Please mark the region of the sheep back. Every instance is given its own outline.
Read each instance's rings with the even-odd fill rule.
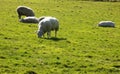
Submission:
[[[21,19],[20,18],[20,22],[27,23],[38,23],[38,18],[34,17],[26,17]]]

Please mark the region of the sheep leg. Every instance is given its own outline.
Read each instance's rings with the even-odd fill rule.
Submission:
[[[21,18],[21,14],[17,9],[18,17],[20,20]]]
[[[19,19],[21,19],[21,15],[18,15]]]
[[[55,31],[55,37],[57,37],[57,31]]]
[[[51,32],[47,32],[47,37],[50,38]]]

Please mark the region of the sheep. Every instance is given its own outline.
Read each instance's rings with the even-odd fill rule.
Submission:
[[[49,39],[51,35],[51,31],[55,30],[55,37],[57,37],[57,32],[59,29],[59,24],[58,20],[54,17],[45,17],[41,20],[40,21],[38,25],[38,33],[37,31],[38,38],[43,36],[44,38],[44,35],[47,31],[47,36]]]
[[[115,23],[111,21],[102,21],[100,22],[99,22],[98,26],[101,27],[115,27]]]
[[[38,23],[38,21],[39,23],[38,18],[34,17],[26,17],[21,19],[20,18],[20,22],[27,23]]]
[[[17,11],[19,19],[21,19],[22,14],[23,15],[28,17],[29,16],[35,16],[35,15],[32,9],[28,7],[24,6],[18,6],[17,9]]]

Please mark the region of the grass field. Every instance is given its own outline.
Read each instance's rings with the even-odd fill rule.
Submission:
[[[69,0],[0,0],[0,16],[1,14],[0,21],[0,74],[32,74],[32,72],[34,72],[33,74],[88,74],[120,74],[120,2],[95,2],[89,1]],[[32,24],[20,23],[17,16],[16,9],[18,5],[24,5],[29,7],[33,9],[36,15],[36,17],[45,16],[53,16],[59,19],[60,24],[60,28],[58,32],[58,37],[54,39],[54,32],[52,32],[52,38],[49,39],[45,38],[37,38],[37,34],[35,33],[38,28],[37,24]],[[98,27],[97,24],[103,20],[110,20],[114,22],[115,22],[116,26],[115,28],[108,28]]]

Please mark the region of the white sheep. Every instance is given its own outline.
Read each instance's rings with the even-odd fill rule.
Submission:
[[[26,17],[21,19],[20,18],[20,22],[27,23],[38,23],[38,21],[39,23],[38,18],[34,17]]]
[[[44,35],[47,31],[47,35],[49,39],[51,35],[51,31],[55,30],[55,38],[57,36],[57,32],[59,29],[59,23],[57,19],[53,17],[45,17],[41,20],[40,21],[38,25],[38,34],[37,32],[38,37],[40,37],[44,36]]]
[[[111,21],[102,21],[100,22],[99,22],[98,26],[103,27],[115,27],[115,23]]]
[[[35,15],[32,9],[28,7],[24,6],[18,6],[17,9],[17,11],[19,19],[21,19],[22,14],[23,15],[28,17],[29,16],[35,16]]]

